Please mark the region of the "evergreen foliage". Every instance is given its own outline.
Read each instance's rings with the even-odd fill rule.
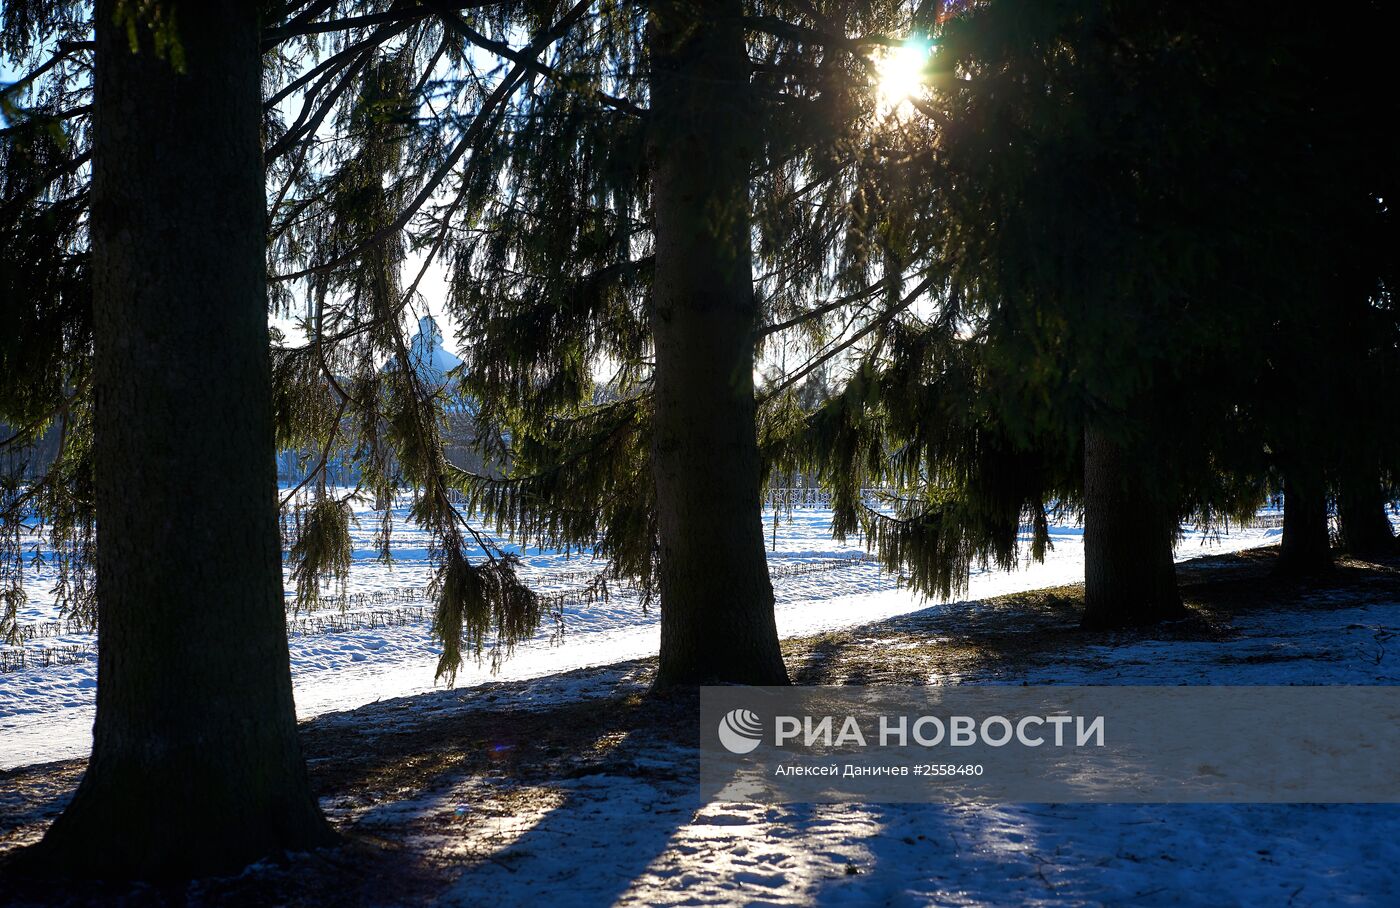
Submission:
[[[1202,4],[1156,11],[1118,2],[919,4],[753,0],[742,7],[749,76],[735,103],[746,104],[750,245],[757,309],[754,370],[799,352],[760,392],[756,423],[764,474],[801,470],[833,488],[838,534],[860,533],[924,593],[955,593],[974,564],[1008,567],[1044,552],[1048,516],[1082,506],[1084,427],[1099,423],[1137,466],[1133,490],[1153,507],[1208,524],[1249,514],[1284,475],[1308,473],[1353,499],[1397,487],[1394,396],[1397,320],[1392,294],[1393,184],[1383,54],[1341,21],[1379,24],[1379,6],[1359,0],[1322,27]],[[269,285],[276,314],[296,317],[301,336],[273,349],[278,447],[310,453],[308,480],[282,499],[301,605],[344,574],[346,496],[413,494],[412,518],[432,534],[447,676],[461,654],[508,647],[549,611],[515,577],[513,559],[465,514],[476,511],[496,535],[605,557],[597,594],[624,576],[659,590],[657,507],[652,479],[655,348],[648,319],[656,245],[648,137],[655,128],[648,22],[662,7],[639,0],[473,3],[310,0],[272,8],[264,32]],[[0,91],[0,296],[11,331],[0,337],[0,414],[17,449],[57,430],[61,454],[41,481],[7,480],[0,552],[10,626],[24,562],[17,521],[41,517],[59,563],[67,609],[92,614],[86,566],[93,544],[88,453],[90,317],[86,246],[91,47],[86,3],[27,0],[5,4],[2,50],[25,77]],[[420,289],[441,267],[466,362],[445,388],[418,375],[403,332],[427,306]],[[889,110],[875,91],[879,55],[907,38],[932,44],[926,91]],[[447,410],[470,406],[485,461],[507,466],[505,476],[457,470],[443,454]],[[167,33],[158,4],[125,4],[126,25]],[[798,398],[816,371],[839,374],[819,407]],[[358,489],[328,488],[325,466],[353,463]],[[886,508],[867,506],[861,488],[894,487]],[[386,512],[376,538],[386,559],[393,518]],[[1345,78],[1340,59],[1360,60],[1364,77]]]
[[[565,547],[592,547],[609,560],[607,575],[655,583],[655,531],[648,477],[650,211],[644,142],[648,91],[647,5],[639,3],[346,4],[292,3],[272,16],[265,31],[269,276],[275,312],[297,315],[307,342],[274,349],[277,440],[282,447],[321,452],[306,483],[282,499],[290,529],[315,536],[292,542],[299,604],[310,604],[322,578],[340,576],[348,535],[323,476],[328,461],[355,463],[362,493],[384,500],[404,486],[414,489],[413,517],[433,535],[442,597],[438,628],[463,632],[446,643],[444,673],[454,671],[459,639],[472,651],[496,629],[529,634],[541,607],[513,578],[513,561],[464,519],[453,499],[459,490],[501,530]],[[870,179],[871,49],[890,38],[857,36],[904,21],[897,5],[858,4],[827,11],[761,3],[746,15],[754,71],[754,243],[764,310],[783,328],[823,340],[845,301],[876,313],[898,288],[903,238],[871,226]],[[6,52],[33,65],[35,76],[6,89],[6,229],[23,242],[7,243],[6,281],[25,285],[7,300],[33,314],[6,360],[6,389],[2,419],[24,427],[24,442],[43,430],[69,397],[81,399],[88,352],[83,274],[90,50],[83,4],[7,4]],[[460,383],[430,389],[416,375],[402,335],[427,271],[444,261],[452,273],[449,306],[470,346]],[[443,457],[444,409],[468,393],[488,456],[514,466],[506,480],[462,474]],[[159,4],[122,7],[129,29],[150,29],[169,55],[179,55]],[[596,404],[594,374],[605,363],[617,369],[612,401]],[[844,293],[844,299],[808,312],[813,294]],[[32,488],[9,517],[36,512]],[[378,537],[385,558],[391,525],[387,515]],[[411,252],[419,268],[406,283],[402,271]]]
[[[1373,484],[1395,422],[1380,373],[1397,362],[1396,325],[1381,245],[1388,231],[1386,144],[1374,116],[1392,101],[1335,82],[1312,61],[1341,58],[1337,42],[1377,11],[1363,3],[1325,28],[1206,5],[1150,10],[1134,4],[1022,3],[1003,0],[963,8],[938,33],[928,96],[917,107],[926,127],[896,169],[895,185],[919,187],[933,259],[947,267],[951,285],[936,318],[913,320],[868,349],[845,390],[804,423],[781,454],[837,487],[838,532],[864,531],[884,560],[907,570],[918,589],[943,595],[958,591],[972,564],[1015,565],[1021,528],[1029,521],[1031,558],[1043,551],[1046,508],[1073,509],[1082,502],[1085,426],[1102,425],[1135,468],[1124,480],[1146,516],[1156,508],[1206,523],[1251,516],[1294,452],[1318,472],[1361,462],[1362,481]],[[886,483],[902,488],[889,517],[863,505],[856,490]],[[1368,326],[1366,341],[1351,333],[1358,318]]]

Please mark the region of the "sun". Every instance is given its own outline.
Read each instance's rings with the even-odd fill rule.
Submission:
[[[878,104],[883,112],[891,112],[911,97],[921,93],[925,85],[925,72],[929,55],[929,47],[925,43],[911,40],[899,45],[886,48],[873,59],[877,77],[876,87]]]

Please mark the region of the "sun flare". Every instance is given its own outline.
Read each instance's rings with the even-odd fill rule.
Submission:
[[[923,42],[909,41],[897,46],[886,48],[874,60],[877,77],[877,96],[882,111],[892,111],[909,98],[921,92],[925,84],[925,70],[928,62],[929,48]]]

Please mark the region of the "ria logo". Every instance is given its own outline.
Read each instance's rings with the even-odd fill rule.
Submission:
[[[739,755],[747,754],[756,749],[762,740],[762,725],[758,715],[746,709],[737,708],[728,712],[721,720],[718,727],[718,736],[722,745],[732,753]]]

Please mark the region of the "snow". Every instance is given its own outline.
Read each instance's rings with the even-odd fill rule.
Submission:
[[[442,905],[529,906],[548,899],[552,905],[1100,905],[1383,905],[1400,884],[1394,835],[1400,828],[1400,812],[1390,806],[1198,805],[802,805],[782,808],[748,804],[700,804],[695,796],[620,777],[587,777],[566,783],[564,805],[545,809],[539,817],[512,817],[516,839],[462,876]]]
[[[841,543],[830,538],[830,511],[800,508],[780,515],[775,536],[771,510],[764,517],[777,600],[776,619],[782,637],[807,635],[915,612],[930,605],[872,562],[859,560],[865,549],[860,539]],[[292,635],[290,649],[297,711],[303,719],[390,698],[419,694],[443,687],[433,679],[440,651],[430,632],[430,608],[422,608],[423,617],[402,625]],[[30,646],[84,646],[90,652],[75,663],[0,673],[0,769],[83,756],[90,750],[97,668],[93,634],[75,634],[37,639]],[[455,684],[470,688],[492,681],[521,680],[654,655],[660,642],[656,608],[644,609],[636,596],[622,592],[606,603],[565,609],[562,640],[551,626],[521,645],[494,675],[489,664],[465,663]],[[378,518],[366,503],[357,506],[358,525],[352,528],[355,560],[346,592],[388,595],[399,589],[424,587],[429,579],[426,535],[407,520],[406,502],[396,507],[392,566],[377,562],[373,542]],[[1082,578],[1082,528],[1068,525],[1052,527],[1053,548],[1043,563],[1032,563],[1017,572],[977,571],[970,580],[968,600],[1074,582]],[[507,547],[521,554],[530,585],[546,591],[580,587],[577,573],[600,569],[597,563],[548,551]],[[1179,559],[1239,550],[1275,542],[1279,530],[1235,529],[1232,533],[1207,536],[1190,529],[1176,551]],[[31,570],[25,582],[30,601],[20,613],[20,623],[51,621],[59,616],[51,594],[52,568]],[[428,606],[422,601],[350,608],[349,615],[395,608]]]
[[[460,906],[721,905],[1161,905],[1317,906],[1394,904],[1400,889],[1400,805],[843,804],[778,806],[703,800],[687,767],[695,765],[696,749],[630,735],[624,764],[637,770],[556,778],[525,793],[514,779],[463,778],[415,800],[359,809],[325,799],[327,813],[371,835],[418,830],[407,843],[418,853],[452,856],[469,864],[439,901]],[[1300,608],[1238,612],[1228,643],[1141,640],[1116,647],[1078,647],[1072,660],[1036,667],[1011,678],[994,662],[951,683],[1312,684],[1400,683],[1400,650],[1374,647],[1375,638],[1400,626],[1394,602],[1363,601],[1323,609],[1324,595]],[[441,692],[401,703],[386,703],[334,719],[391,734],[394,711],[464,711],[508,704],[522,709],[641,688],[634,669],[618,666],[489,693],[485,703],[463,692]],[[950,626],[984,617],[977,602],[934,608]],[[877,630],[897,633],[910,616],[884,622]],[[1286,662],[1259,663],[1254,656],[1287,654]]]
[[[583,775],[524,780],[504,775],[445,775],[429,788],[363,802],[331,795],[321,801],[326,814],[361,833],[401,839],[412,852],[460,869],[437,900],[460,906],[724,905],[1161,905],[1320,906],[1394,904],[1400,889],[1400,805],[843,804],[774,806],[703,800],[694,779],[695,747],[625,734],[610,746],[624,756]],[[456,689],[433,688],[435,652],[425,623],[292,638],[297,699],[302,716],[319,715],[318,727],[381,736],[479,710],[526,712],[643,691],[648,675],[643,663],[619,661],[653,654],[657,640],[656,616],[625,597],[567,614],[563,643],[551,644],[548,632],[521,648],[494,679],[486,668],[468,668]],[[1113,646],[1085,642],[1051,660],[1006,666],[993,659],[937,681],[956,684],[1400,684],[1400,647],[1387,645],[1400,628],[1394,602],[1336,599],[1321,590],[1302,607],[1247,610],[1231,616],[1228,641],[1141,637]],[[828,513],[808,510],[780,523],[773,552],[780,631],[788,636],[869,624],[862,636],[913,630],[931,613],[950,629],[990,619],[979,597],[1076,581],[1082,568],[1082,536],[1075,526],[1056,527],[1048,561],[1014,573],[981,572],[974,576],[968,598],[946,604],[921,601],[859,556],[860,547],[830,541]],[[0,760],[10,765],[82,754],[91,717],[92,664],[86,663],[0,675]],[[392,570],[372,562],[369,521],[359,530],[352,593],[423,583],[423,539],[408,527],[394,534],[402,557]],[[1276,540],[1278,530],[1249,530],[1210,540],[1189,534],[1177,556],[1238,550]],[[522,553],[537,582],[567,588],[558,575],[583,566],[551,552]],[[839,557],[851,562],[833,570],[786,577],[792,565],[819,565]],[[26,620],[50,618],[38,579]],[[998,610],[996,620],[1014,623],[1017,616]]]

